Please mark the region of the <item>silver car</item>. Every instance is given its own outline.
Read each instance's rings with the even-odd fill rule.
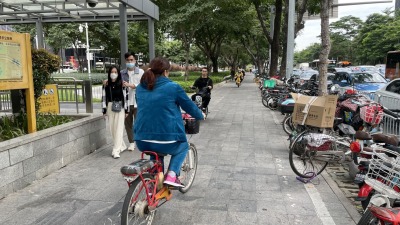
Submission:
[[[395,79],[388,83],[383,87],[375,92],[375,96],[374,100],[380,102],[381,104],[389,109],[394,109],[399,110],[400,108],[400,78],[396,79]]]

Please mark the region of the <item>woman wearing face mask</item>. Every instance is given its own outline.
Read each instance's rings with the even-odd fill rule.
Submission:
[[[121,76],[119,71],[116,66],[112,66],[108,72],[108,80],[107,84],[103,85],[103,95],[102,100],[103,114],[105,117],[108,116],[109,120],[110,129],[114,144],[112,154],[114,158],[120,158],[120,153],[126,149],[126,146],[123,140],[124,121],[129,112],[128,103],[128,88],[123,87]]]

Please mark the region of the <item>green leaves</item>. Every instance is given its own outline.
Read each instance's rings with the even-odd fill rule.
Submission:
[[[18,137],[27,134],[27,115],[24,113],[17,114],[19,115],[5,116],[0,118],[0,141],[3,141]],[[48,114],[40,114],[42,113],[36,115],[37,125],[37,131],[70,122],[73,120],[73,117]]]
[[[57,71],[59,67],[60,63],[60,60],[58,56],[50,53],[47,50],[43,49],[33,49],[32,52],[32,65],[33,73],[34,87],[34,91],[35,99],[39,98],[45,85],[49,83],[51,76],[52,73]]]

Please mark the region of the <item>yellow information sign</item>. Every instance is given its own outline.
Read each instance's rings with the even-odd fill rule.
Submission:
[[[60,114],[59,102],[57,85],[53,84],[49,84],[47,85],[46,85],[42,92],[42,94],[39,99],[40,107],[38,112],[45,113]]]
[[[36,119],[33,84],[32,61],[30,39],[30,35],[12,32],[0,31],[0,90],[8,90],[25,89],[26,106],[28,123],[28,132],[31,133],[36,131]]]

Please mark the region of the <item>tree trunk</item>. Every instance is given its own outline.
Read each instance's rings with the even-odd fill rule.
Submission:
[[[330,42],[329,29],[329,12],[332,3],[331,0],[321,0],[321,14],[320,12],[321,20],[321,44],[322,46],[321,51],[319,57],[320,64],[319,65],[319,83],[318,92],[319,96],[323,96],[328,94],[327,91],[327,76],[328,58],[331,46]]]
[[[259,75],[260,74],[264,74],[265,70],[264,65],[264,61],[262,60],[258,60],[257,62],[258,70]]]
[[[185,68],[184,81],[187,81],[188,79],[189,69],[189,65],[190,49],[190,45],[191,44],[187,43],[185,45]]]
[[[212,67],[212,72],[214,73],[218,73],[218,57],[213,56],[211,57]]]
[[[273,39],[271,45],[271,62],[269,74],[270,77],[275,76],[277,71],[280,48],[280,33],[281,27],[282,7],[282,0],[276,0],[275,9],[276,7],[276,14],[274,24],[274,28]]]

